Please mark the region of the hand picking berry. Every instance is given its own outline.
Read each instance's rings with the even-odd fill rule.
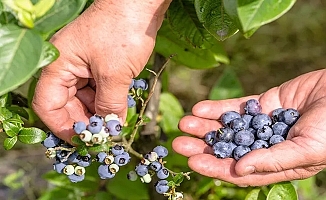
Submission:
[[[228,111],[222,114],[219,121],[222,123],[223,127],[217,130],[212,130],[206,133],[204,140],[206,144],[212,148],[214,155],[218,158],[233,158],[238,160],[243,156],[253,150],[270,147],[285,140],[290,129],[295,123],[299,119],[300,115],[298,111],[292,108],[284,109],[286,108],[278,108],[272,111],[272,117],[262,112],[262,108],[259,102],[255,99],[251,99],[246,102],[244,109],[245,114],[240,115],[237,111]]]

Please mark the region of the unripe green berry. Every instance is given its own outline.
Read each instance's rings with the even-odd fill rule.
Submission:
[[[119,122],[119,118],[118,115],[114,114],[110,114],[106,115],[106,116],[104,120],[106,122],[110,121],[111,120],[118,120]]]
[[[147,174],[141,177],[140,178],[141,182],[144,183],[150,183],[152,179],[150,174]]]
[[[80,139],[84,142],[90,142],[92,138],[92,133],[90,131],[86,130],[82,131],[79,135]]]
[[[182,200],[183,198],[183,194],[181,192],[177,192],[172,196],[172,200]]]
[[[104,159],[104,163],[108,165],[112,164],[114,161],[114,156],[110,155],[108,156]]]
[[[94,144],[102,144],[100,143],[104,140],[103,139],[102,135],[98,134],[93,134],[92,137],[92,139],[91,139]]]
[[[53,148],[48,148],[46,152],[45,153],[46,157],[51,159],[56,157],[56,150]]]
[[[158,158],[158,154],[155,152],[150,152],[148,158],[149,161],[152,162],[157,160]]]
[[[80,176],[85,174],[85,168],[80,166],[76,166],[74,170],[74,172],[75,174]]]
[[[116,173],[119,171],[119,166],[116,164],[114,163],[109,166],[109,171],[110,169],[111,173],[115,174]]]
[[[68,165],[64,167],[63,172],[64,174],[68,175],[68,176],[73,174],[75,171],[75,169],[73,165]]]

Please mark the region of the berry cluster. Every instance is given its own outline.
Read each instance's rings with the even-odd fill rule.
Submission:
[[[109,179],[113,178],[118,171],[119,171],[120,167],[125,165],[129,163],[131,159],[129,153],[125,151],[124,147],[120,145],[116,145],[111,148],[109,152],[99,152],[96,156],[96,161],[101,163],[101,164],[98,168],[98,173],[101,179]]]
[[[127,100],[129,109],[130,107],[134,107],[136,104],[135,98],[138,96],[140,96],[143,90],[147,90],[148,89],[148,85],[146,81],[143,79],[132,79],[132,81],[129,87],[130,92],[131,91],[129,95],[128,93]]]
[[[47,138],[42,142],[43,146],[47,148],[46,155],[49,158],[53,158],[56,160],[53,164],[54,170],[59,173],[62,173],[67,175],[71,182],[79,182],[85,179],[85,167],[88,167],[92,162],[90,153],[84,156],[79,155],[71,145],[67,143],[55,136],[52,132],[47,132]]]
[[[75,122],[73,126],[73,131],[74,129],[75,133],[79,135],[79,138],[89,146],[91,146],[95,144],[102,144],[107,142],[111,135],[112,136],[116,136],[120,134],[122,129],[122,125],[120,123],[118,116],[114,114],[109,114],[104,118],[98,115],[95,115],[89,118],[89,124],[87,125],[82,121]]]
[[[244,109],[245,113],[242,115],[235,111],[228,111],[222,114],[220,120],[223,126],[222,128],[208,132],[205,136],[205,140],[206,144],[212,147],[214,154],[217,158],[229,158],[231,157],[237,160],[252,150],[263,148],[269,148],[269,147],[285,140],[290,129],[296,122],[300,116],[298,111],[292,108],[287,109],[281,108],[275,109],[272,113],[272,117],[266,114],[262,113],[262,108],[259,102],[255,99],[251,99],[246,102]]]

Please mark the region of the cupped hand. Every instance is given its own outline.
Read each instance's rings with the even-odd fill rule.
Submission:
[[[308,178],[318,173],[326,167],[326,70],[320,70],[305,74],[287,82],[278,87],[273,88],[260,95],[219,101],[203,101],[196,104],[192,110],[193,115],[182,118],[179,124],[180,130],[196,137],[184,136],[177,137],[173,142],[173,147],[175,151],[185,156],[189,157],[188,164],[191,169],[203,175],[232,183],[241,186],[261,186],[283,181],[287,181]],[[206,132],[223,127],[217,120],[223,112],[234,110],[243,113],[243,103],[252,98],[258,99],[262,106],[262,112],[270,114],[275,108],[294,108],[299,110],[301,116],[297,122],[290,130],[286,140],[267,149],[260,149],[249,152],[237,162],[233,158],[219,159],[211,155],[211,151],[202,139]]]
[[[153,50],[157,32],[162,22],[164,14],[171,0],[155,0],[151,2],[140,2],[124,0],[115,1],[111,0],[96,0],[85,12],[58,32],[51,38],[51,42],[58,48],[60,55],[56,61],[44,68],[36,88],[33,103],[33,108],[36,113],[49,129],[62,139],[69,141],[73,134],[72,126],[75,121],[83,121],[88,123],[88,118],[94,114],[104,115],[114,113],[120,117],[123,123],[125,119],[127,108],[127,96],[131,80],[139,74],[147,62]]]

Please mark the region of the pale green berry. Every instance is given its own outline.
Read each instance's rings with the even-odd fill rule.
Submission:
[[[119,118],[118,115],[111,113],[113,114],[110,114],[106,115],[105,120],[104,118],[105,122],[107,122],[111,120],[118,120],[119,122]]]
[[[101,130],[98,134],[100,134],[104,140],[105,137],[105,139],[110,136],[110,135],[107,128],[104,126],[103,126]]]
[[[109,165],[109,168],[110,172],[114,174],[118,172],[119,170],[119,166],[117,164],[113,163],[114,164]]]
[[[92,139],[91,139],[94,144],[101,144],[102,140],[103,142],[103,137],[99,134],[93,134],[92,137]]]
[[[131,181],[136,181],[138,177],[137,173],[135,171],[131,171],[127,174],[127,178]]]
[[[152,179],[150,174],[147,174],[141,177],[140,178],[141,182],[144,183],[150,183]]]
[[[158,154],[155,152],[150,152],[148,158],[149,161],[152,162],[157,160],[158,158]]]
[[[45,153],[46,157],[51,159],[56,157],[56,150],[53,148],[48,148]]]
[[[90,142],[92,138],[92,133],[90,131],[86,130],[82,131],[79,135],[80,139],[84,142]]]
[[[141,162],[143,165],[149,165],[151,162],[147,159],[142,159]]]
[[[73,165],[68,165],[64,167],[63,172],[64,174],[68,175],[68,176],[73,174],[75,171],[75,169]]]
[[[112,164],[114,161],[114,156],[110,155],[108,156],[104,159],[104,163],[108,165]]]
[[[74,172],[75,174],[80,176],[85,174],[85,168],[81,166],[76,166],[74,170]]]
[[[172,200],[182,200],[183,198],[183,194],[181,192],[177,192],[172,196]]]

